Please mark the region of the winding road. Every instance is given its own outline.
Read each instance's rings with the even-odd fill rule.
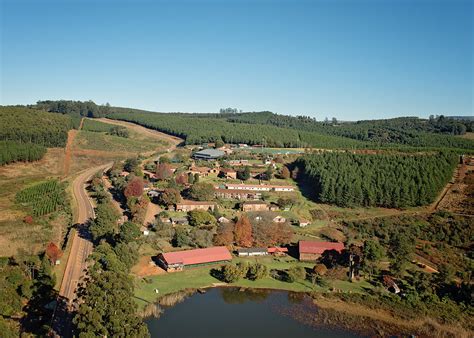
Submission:
[[[87,258],[92,251],[93,246],[86,226],[88,220],[95,217],[93,205],[85,189],[86,182],[96,173],[100,171],[104,171],[111,167],[113,163],[110,163],[96,167],[90,168],[83,172],[75,178],[72,184],[74,199],[77,205],[77,213],[75,222],[77,225],[77,229],[72,240],[72,244],[65,271],[62,281],[59,293],[70,305],[75,298],[76,289],[79,282],[85,273],[87,262]]]

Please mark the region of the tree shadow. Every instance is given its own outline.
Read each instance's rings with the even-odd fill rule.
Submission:
[[[210,275],[220,281],[224,281],[224,275],[222,271],[222,269],[218,268],[212,268],[210,271]]]

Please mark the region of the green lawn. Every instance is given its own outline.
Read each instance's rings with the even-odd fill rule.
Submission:
[[[220,281],[210,275],[210,270],[219,267],[218,265],[209,266],[189,269],[179,272],[169,273],[148,278],[148,282],[144,280],[136,280],[135,299],[138,305],[142,307],[148,303],[156,301],[159,297],[186,289],[194,289],[212,286],[214,284],[224,284]],[[285,290],[301,292],[316,291],[326,291],[329,289],[324,289],[318,286],[313,286],[311,281],[307,280],[290,283],[268,277],[260,280],[254,281],[242,279],[235,283],[225,285],[241,287],[256,288],[263,288]],[[234,258],[233,263],[243,262],[244,261],[251,263],[256,261],[264,264],[271,269],[285,270],[293,266],[297,265],[312,269],[313,263],[300,262],[294,258],[288,257],[283,258],[263,257],[256,258]],[[370,287],[369,283],[363,282],[352,283],[348,281],[329,281],[329,285],[346,292],[364,292],[364,287]],[[155,293],[155,289],[159,289],[159,294]]]

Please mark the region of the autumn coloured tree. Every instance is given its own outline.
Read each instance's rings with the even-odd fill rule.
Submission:
[[[283,166],[280,172],[280,176],[282,179],[286,179],[290,178],[290,173],[289,169],[285,166]]]
[[[52,242],[50,242],[47,246],[45,252],[46,255],[52,264],[56,264],[54,263],[62,256],[62,252],[56,244]]]
[[[156,168],[156,178],[159,180],[164,180],[168,179],[172,176],[173,172],[171,167],[169,163],[165,162],[161,163],[159,163]]]
[[[228,223],[222,225],[218,227],[217,232],[215,236],[213,241],[215,245],[219,246],[223,245],[224,246],[229,246],[233,244],[234,240],[234,227],[233,223]]]
[[[124,196],[128,198],[133,197],[137,197],[137,198],[142,196],[144,189],[144,183],[142,179],[138,177],[134,177],[128,184],[124,190]]]
[[[253,226],[253,230],[252,234],[254,245],[264,247],[287,244],[291,242],[293,233],[290,227],[287,223],[263,222],[256,222]]]
[[[184,173],[183,173],[179,175],[177,175],[175,180],[178,185],[184,185],[188,183],[188,175]]]
[[[251,247],[253,243],[252,230],[252,226],[248,218],[244,215],[236,222],[234,229],[235,242],[240,246],[245,247]]]

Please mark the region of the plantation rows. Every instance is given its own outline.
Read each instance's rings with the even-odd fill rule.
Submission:
[[[298,167],[304,170],[307,182],[318,200],[324,203],[333,203],[343,207],[362,206],[375,206],[395,208],[426,205],[434,201],[439,193],[452,176],[458,157],[450,153],[439,153],[435,155],[358,155],[347,153],[326,153],[302,156],[297,163]]]
[[[109,124],[98,121],[97,120],[85,119],[83,125],[83,130],[97,132],[110,132],[113,126]]]
[[[16,196],[16,201],[24,205],[31,207],[34,216],[40,216],[48,214],[57,210],[59,206],[63,204],[64,200],[64,190],[61,184],[56,180],[52,180],[46,182],[40,183],[22,190]]]
[[[15,162],[20,162],[35,161],[39,160],[43,157],[46,152],[46,148],[41,145],[32,144],[28,143],[27,144],[19,143],[11,141],[0,141],[0,165],[3,165]]]

